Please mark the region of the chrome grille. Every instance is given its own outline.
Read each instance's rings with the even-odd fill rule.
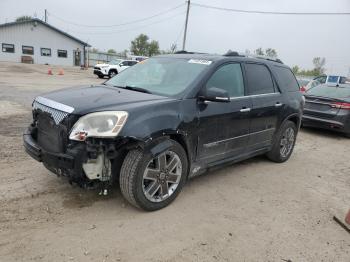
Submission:
[[[54,120],[56,124],[56,125],[60,123],[69,113],[55,109],[39,103],[40,102],[34,101],[33,105],[33,109],[36,110],[38,109],[44,112],[46,112],[50,114]]]

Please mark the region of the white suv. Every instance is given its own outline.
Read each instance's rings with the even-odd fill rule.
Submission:
[[[138,63],[138,61],[132,60],[127,60],[117,59],[111,61],[107,64],[97,64],[95,65],[93,73],[97,75],[100,78],[104,78],[104,76],[112,77],[125,69]]]

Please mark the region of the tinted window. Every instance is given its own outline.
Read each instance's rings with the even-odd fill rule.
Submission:
[[[259,64],[246,64],[245,66],[246,70],[246,74],[248,86],[248,90],[249,95],[264,94],[270,93],[274,93],[274,87],[271,75],[267,67],[263,65]]]
[[[209,88],[214,87],[223,89],[227,91],[230,97],[235,97],[244,96],[244,88],[242,72],[240,64],[228,64],[219,68],[211,77],[208,81],[205,88]]]
[[[290,69],[288,68],[277,66],[275,66],[276,78],[280,88],[287,91],[298,91],[299,89],[298,83],[294,75]]]

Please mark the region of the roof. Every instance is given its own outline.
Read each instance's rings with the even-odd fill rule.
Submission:
[[[91,46],[87,43],[65,32],[37,18],[33,18],[33,19],[24,20],[22,21],[18,21],[1,24],[0,23],[0,28],[16,25],[24,24],[27,23],[31,23],[36,22],[48,27],[53,30],[59,33],[64,35],[69,38],[85,46],[89,47]]]

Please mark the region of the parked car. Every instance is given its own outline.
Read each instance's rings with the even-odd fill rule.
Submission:
[[[134,65],[138,63],[138,61],[134,60],[127,60],[117,59],[111,61],[107,64],[97,64],[95,65],[93,73],[99,77],[100,78],[104,78],[106,75],[110,78],[121,72],[127,68]]]
[[[303,125],[327,129],[344,133],[346,136],[350,137],[350,84],[341,84],[337,86],[326,84],[319,85],[306,91],[305,96],[306,102],[302,120]]]
[[[306,85],[304,89],[301,90],[304,92],[312,88],[319,85],[325,84],[332,85],[345,84],[347,80],[347,78],[343,76],[329,75],[322,75],[317,77],[316,77]]]
[[[211,168],[228,163],[240,161],[258,155],[266,154],[269,159],[279,163],[288,160],[292,153],[301,121],[304,100],[295,77],[288,67],[279,62],[236,56],[227,56],[187,53],[152,57],[115,76],[101,85],[81,87],[56,91],[37,97],[33,103],[33,121],[24,135],[24,145],[27,153],[37,160],[43,162],[46,168],[59,175],[68,177],[71,182],[86,187],[100,187],[106,190],[118,179],[123,196],[133,205],[150,211],[165,207],[175,199],[188,179],[200,174]]]
[[[305,92],[306,88],[306,87],[308,84],[309,83],[313,80],[305,78],[298,78],[297,76],[297,79],[299,86],[301,92]]]

